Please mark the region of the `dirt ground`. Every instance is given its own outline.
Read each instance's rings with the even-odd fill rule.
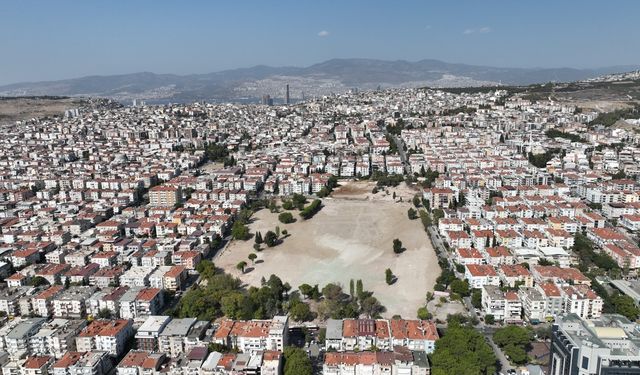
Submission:
[[[428,303],[427,308],[429,312],[431,312],[434,318],[443,322],[446,321],[448,315],[460,314],[469,315],[466,309],[462,303],[457,301],[450,301],[443,303],[439,301],[439,297],[437,297]]]
[[[36,117],[41,117],[55,115],[63,115],[66,109],[75,108],[82,104],[82,100],[71,98],[51,99],[37,98],[39,99],[21,98],[3,98],[0,102],[0,124],[11,124],[18,120],[24,120]]]
[[[406,214],[415,191],[405,186],[389,189],[389,195],[381,191],[374,195],[371,191],[375,185],[370,182],[341,182],[341,187],[336,190],[332,196],[323,200],[323,208],[312,218],[304,222],[294,210],[297,222],[286,225],[278,222],[277,214],[262,209],[254,215],[255,221],[249,225],[252,233],[260,231],[262,235],[278,226],[290,234],[282,243],[273,248],[267,248],[258,253],[258,259],[253,266],[247,257],[253,250],[254,241],[234,241],[215,260],[217,266],[241,278],[246,284],[258,286],[262,277],[268,278],[271,274],[276,274],[295,288],[302,283],[325,285],[330,282],[339,282],[348,293],[349,279],[362,279],[366,290],[371,290],[387,309],[386,316],[397,314],[414,319],[418,307],[424,305],[426,292],[432,290],[439,272],[436,255],[419,220],[410,221]],[[393,254],[392,243],[395,238],[401,239],[406,251],[399,255]],[[397,282],[390,286],[385,283],[385,268],[390,268],[398,278]],[[243,275],[234,266],[243,259],[250,264]],[[397,192],[396,202],[392,199],[393,191]],[[398,202],[401,196],[404,202]]]

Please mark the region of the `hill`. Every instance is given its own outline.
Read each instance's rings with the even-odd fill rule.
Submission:
[[[575,69],[569,68],[547,69],[503,68],[450,63],[429,59],[412,62],[399,60],[391,61],[368,59],[334,59],[306,67],[271,67],[262,65],[249,68],[235,69],[206,74],[177,75],[146,72],[120,75],[92,76],[56,81],[16,83],[0,87],[0,96],[51,95],[105,97],[123,101],[134,99],[144,99],[150,102],[188,102],[197,100],[255,102],[263,95],[271,95],[277,102],[283,98],[285,85],[289,84],[292,99],[299,100],[305,97],[345,92],[352,88],[367,89],[394,87],[457,87],[484,86],[500,84],[513,85],[524,85],[554,81],[561,82],[577,81],[612,73],[638,69],[634,66],[621,66],[596,69]]]

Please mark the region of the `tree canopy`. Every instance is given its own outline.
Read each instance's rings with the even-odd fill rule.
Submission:
[[[305,351],[299,348],[293,347],[286,347],[284,351],[284,375],[313,375],[313,369],[311,361]]]
[[[531,329],[519,326],[512,325],[508,325],[497,330],[493,336],[493,341],[500,347],[513,363],[518,364],[523,364],[527,362],[527,356],[526,351],[529,347],[533,339],[533,332]]]
[[[472,328],[451,323],[444,336],[436,342],[435,350],[432,356],[432,375],[491,375],[495,373],[496,369],[496,357],[492,349],[486,342],[483,336],[479,332]]]

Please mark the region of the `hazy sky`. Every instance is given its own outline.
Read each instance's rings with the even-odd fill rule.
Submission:
[[[345,0],[307,1],[303,0],[217,1],[111,0],[107,1],[73,0],[3,1],[0,7],[0,84],[144,71],[181,74],[203,73],[262,64],[277,66],[306,66],[329,59],[356,57],[414,61],[429,58],[453,62],[511,67],[594,67],[640,63],[640,1],[593,1],[589,0],[563,1],[459,1]]]

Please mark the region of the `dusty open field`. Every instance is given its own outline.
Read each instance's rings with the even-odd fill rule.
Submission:
[[[297,222],[285,225],[278,222],[277,215],[266,210],[261,210],[254,216],[255,220],[250,226],[251,232],[260,231],[264,234],[278,225],[290,233],[283,243],[273,248],[267,248],[258,254],[258,261],[243,274],[234,267],[240,260],[247,260],[248,253],[253,252],[253,241],[234,241],[216,260],[216,265],[237,276],[250,285],[259,285],[261,277],[276,274],[296,288],[303,283],[324,285],[330,282],[340,282],[347,292],[350,279],[362,279],[366,289],[374,291],[375,295],[387,308],[387,317],[398,313],[405,317],[415,317],[417,308],[425,302],[426,292],[432,290],[439,272],[436,256],[419,220],[410,221],[406,216],[414,192],[405,187],[397,188],[398,196],[404,196],[404,202],[398,204],[392,200],[393,187],[387,196],[383,191],[375,195],[370,194],[374,185],[368,182],[345,183],[331,198],[324,199],[324,208],[308,221],[301,220],[295,211]],[[399,237],[407,251],[396,256],[392,250],[392,240]],[[385,283],[384,270],[389,267],[398,278],[397,282],[390,286]]]
[[[53,99],[39,98],[0,98],[0,124],[9,124],[19,120],[25,120],[30,118],[57,115],[63,116],[65,109],[76,108],[84,102],[80,99],[68,98],[57,98]]]

